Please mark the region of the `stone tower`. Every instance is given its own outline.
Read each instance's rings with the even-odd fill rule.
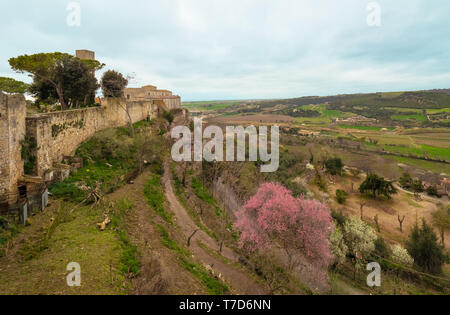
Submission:
[[[95,60],[95,53],[94,51],[86,50],[76,50],[76,57],[81,58],[79,59]]]

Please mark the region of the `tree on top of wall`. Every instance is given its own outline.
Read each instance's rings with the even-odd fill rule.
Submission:
[[[104,97],[108,97],[121,98],[124,96],[124,90],[128,84],[128,82],[132,79],[131,75],[126,78],[120,73],[116,71],[112,70],[107,70],[104,74],[101,80],[101,86],[103,93]],[[129,111],[128,105],[127,103],[119,102],[119,106],[124,110],[128,118],[130,130],[133,138],[135,136],[135,132],[131,115]]]
[[[104,97],[114,97],[118,98],[123,97],[124,90],[128,84],[128,80],[120,73],[116,71],[112,70],[107,70],[104,74],[101,80],[101,86],[103,93]]]
[[[24,55],[9,59],[9,63],[12,69],[19,73],[29,72],[35,81],[44,81],[54,88],[58,99],[61,105],[61,109],[64,110],[68,108],[64,97],[64,76],[66,73],[66,65],[69,60],[76,60],[81,64],[85,65],[92,73],[102,68],[104,65],[95,60],[82,60],[65,53],[56,52],[54,53],[42,53],[30,55]]]
[[[98,83],[93,71],[83,60],[70,56],[65,56],[57,66],[54,71],[54,76],[58,82],[60,82],[64,92],[63,98],[68,108],[79,108],[80,106],[94,103],[96,91],[99,87]],[[54,103],[58,98],[57,92],[53,85],[47,81],[37,77],[34,81],[30,88],[30,92],[37,98],[38,102]]]
[[[11,94],[18,93],[22,94],[26,93],[29,87],[29,84],[10,78],[4,77],[0,77],[0,92],[11,93]]]

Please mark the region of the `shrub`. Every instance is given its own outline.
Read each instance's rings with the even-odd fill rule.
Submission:
[[[375,242],[378,238],[373,228],[356,216],[352,216],[346,220],[343,229],[343,233],[345,241],[349,249],[349,253],[356,257],[360,254],[364,257],[369,257],[371,253],[375,250]]]
[[[412,178],[410,174],[408,173],[403,173],[403,174],[399,180],[399,183],[402,188],[406,189],[410,189],[412,184]]]
[[[336,262],[342,265],[345,261],[349,250],[347,245],[346,245],[342,230],[339,226],[336,226],[336,229],[331,233],[330,240],[331,246],[331,250],[333,254],[336,258]]]
[[[432,196],[440,198],[442,197],[438,192],[437,187],[433,185],[432,185],[428,187],[427,186],[426,193],[430,196]]]
[[[336,192],[336,199],[339,204],[344,204],[346,201],[349,195],[347,192],[339,189]]]
[[[443,247],[438,244],[438,239],[432,227],[428,225],[425,219],[423,219],[421,228],[418,223],[412,228],[407,244],[407,249],[416,263],[423,271],[438,274],[442,272],[442,266],[446,260],[446,256],[444,254]]]
[[[411,267],[414,263],[414,260],[410,255],[406,249],[399,245],[395,245],[391,247],[392,253],[391,257],[394,262],[403,265]]]
[[[170,123],[168,124],[172,124],[172,123],[174,120],[174,116],[172,112],[168,111],[164,111],[162,116]]]
[[[375,247],[375,249],[374,253],[378,256],[382,258],[386,258],[389,257],[389,251],[388,247],[383,238],[379,237],[374,243]]]
[[[342,227],[344,224],[346,220],[346,218],[341,211],[339,212],[332,210],[331,214],[333,219],[335,220],[338,225]]]
[[[333,175],[342,174],[343,164],[341,158],[334,157],[336,158],[330,158],[326,160],[325,165],[326,168],[329,173]]]

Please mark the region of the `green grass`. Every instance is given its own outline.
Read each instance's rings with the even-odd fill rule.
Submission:
[[[181,266],[195,277],[201,281],[211,295],[222,295],[227,294],[229,290],[228,286],[208,272],[204,267],[192,261],[191,257],[189,252],[181,247],[177,242],[170,238],[169,232],[162,226],[157,224],[157,228],[160,234],[161,241],[164,246],[172,250],[178,254],[178,258]]]
[[[126,276],[134,276],[138,275],[141,265],[139,257],[139,252],[136,246],[132,244],[128,235],[126,231],[126,227],[124,223],[125,218],[132,209],[133,205],[126,199],[121,199],[123,200],[119,200],[118,204],[112,216],[111,220],[111,224],[117,234],[121,244],[122,252],[120,258],[120,264],[119,268],[122,273]]]
[[[92,295],[127,294],[129,287],[129,282],[120,270],[123,247],[116,232],[111,227],[101,233],[95,224],[104,220],[104,209],[93,207],[85,207],[77,208],[71,216],[67,213],[76,205],[71,203],[65,203],[61,209],[50,208],[34,217],[32,226],[23,228],[24,241],[19,244],[21,253],[17,256],[15,264],[8,264],[0,260],[2,271],[0,275],[0,294],[9,294],[18,295],[22,294],[45,295],[73,294]],[[69,287],[66,282],[67,265],[72,262],[78,262],[81,267],[81,287]],[[48,228],[51,216],[56,219],[52,228]],[[23,257],[22,261],[17,257]]]
[[[129,129],[121,126],[120,128],[108,129],[96,133],[92,138],[80,145],[76,152],[76,156],[82,159],[84,167],[71,174],[68,179],[62,182],[54,183],[50,188],[50,192],[55,196],[70,201],[81,202],[87,197],[88,192],[80,189],[79,185],[86,185],[91,188],[95,188],[98,182],[103,193],[109,193],[126,183],[126,175],[131,173],[138,168],[137,141],[129,136]],[[139,122],[134,125],[140,128],[145,128],[150,123],[144,122]]]
[[[450,161],[450,149],[446,148],[434,147],[435,146],[425,145],[421,145],[422,150],[427,153],[428,156],[439,158],[443,158],[448,161]]]
[[[184,102],[182,106],[189,109],[193,110],[206,111],[218,111],[226,109],[231,106],[238,105],[242,103],[242,101],[205,101],[201,102]]]
[[[351,129],[367,131],[381,131],[383,128],[384,127],[366,126],[348,125],[339,125],[339,128],[347,129]],[[391,131],[395,129],[390,127],[391,128],[386,128],[387,130],[391,130]]]
[[[165,199],[164,192],[162,186],[161,180],[161,176],[154,174],[150,180],[149,179],[145,186],[144,193],[148,203],[157,214],[168,223],[172,224],[172,219],[173,215],[166,211],[164,203],[165,203]]]
[[[204,225],[201,222],[194,212],[189,206],[186,201],[184,197],[184,190],[179,179],[176,174],[173,165],[171,167],[172,172],[172,176],[174,180],[175,193],[176,193],[178,199],[183,206],[184,207],[191,218],[199,228],[207,234],[214,239],[218,239],[216,234],[210,230]]]
[[[124,175],[131,171],[131,169],[126,167],[124,169],[123,165],[118,162],[114,163],[111,168],[105,164],[100,162],[100,163],[91,164],[81,169],[76,173],[72,173],[69,178],[62,182],[58,182],[51,185],[50,192],[56,197],[76,202],[81,202],[88,196],[88,192],[80,189],[79,185],[83,183],[90,187],[95,187],[97,182],[101,182],[101,190],[104,192],[109,193],[126,183],[123,179]]]
[[[441,163],[422,160],[411,158],[402,157],[394,156],[390,156],[393,158],[399,163],[410,165],[426,170],[429,170],[433,172],[438,174],[443,173],[450,174],[450,164]]]
[[[391,119],[396,120],[402,121],[405,120],[413,120],[422,122],[426,122],[428,120],[426,116],[418,114],[416,115],[395,115],[391,116]]]
[[[435,159],[442,160],[450,161],[450,149],[426,145],[420,145],[416,147],[407,147],[401,146],[385,145],[384,148],[389,152],[415,156],[420,157],[427,157]]]
[[[204,186],[202,182],[199,178],[193,177],[192,180],[191,184],[195,195],[200,199],[209,204],[214,204],[215,202],[214,198],[212,197],[210,193]]]

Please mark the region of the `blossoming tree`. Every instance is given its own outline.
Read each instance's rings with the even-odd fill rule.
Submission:
[[[326,277],[327,268],[333,259],[330,247],[329,237],[334,227],[328,207],[316,200],[307,200],[302,197],[294,198],[291,191],[278,184],[272,183],[265,183],[259,189],[255,196],[251,198],[237,214],[237,219],[235,226],[241,233],[240,243],[241,247],[246,247],[252,251],[264,249],[271,246],[280,246],[286,253],[290,270],[299,264],[299,257],[305,259],[314,266]]]

